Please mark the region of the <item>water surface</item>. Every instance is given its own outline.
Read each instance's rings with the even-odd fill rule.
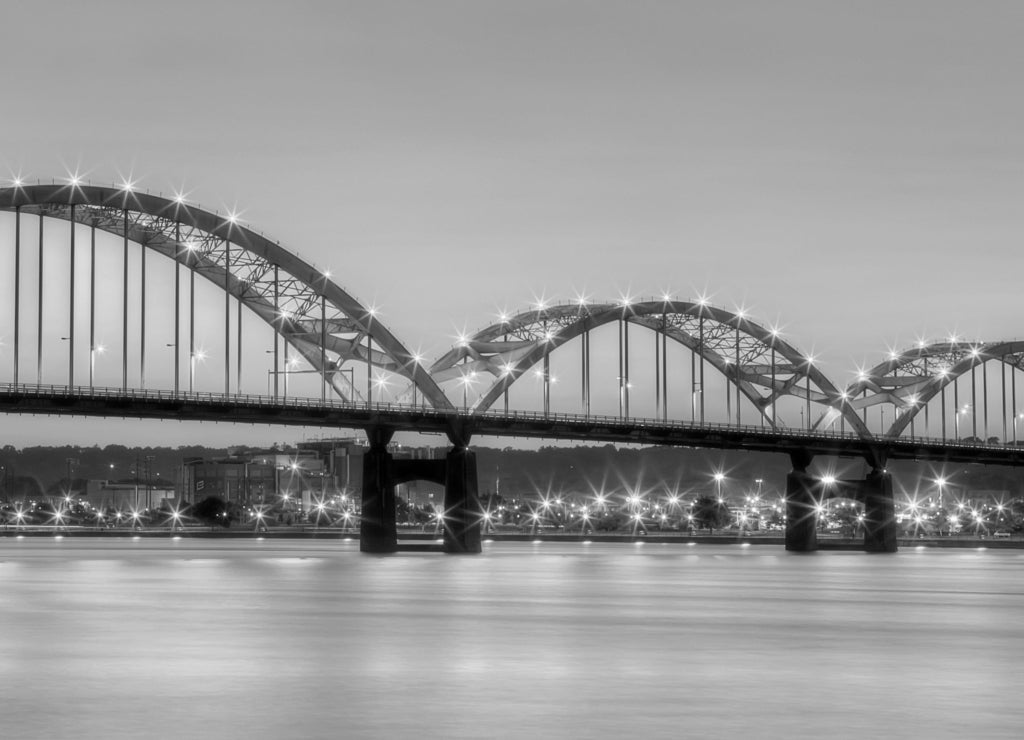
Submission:
[[[752,737],[1017,738],[1021,735],[1024,646],[1024,551],[908,549],[890,557],[843,551],[798,556],[773,546],[650,544],[488,543],[482,556],[405,553],[384,557],[360,555],[356,541],[0,539],[0,733],[5,738],[293,738],[672,737]]]

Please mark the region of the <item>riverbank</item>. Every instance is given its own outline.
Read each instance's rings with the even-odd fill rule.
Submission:
[[[258,531],[238,528],[218,529],[192,527],[171,531],[167,529],[118,529],[33,527],[0,529],[0,538],[128,538],[265,539],[304,539],[359,540],[359,530],[307,527],[276,527]],[[785,540],[781,533],[707,534],[666,533],[632,534],[597,533],[540,533],[496,532],[483,534],[484,541],[503,542],[584,542],[630,544],[642,543],[695,545],[700,544],[755,546],[784,546]],[[900,537],[898,543],[900,548],[918,547],[1024,549],[1024,537],[1017,535],[1008,538],[984,537]],[[440,541],[439,535],[433,532],[399,530],[400,550],[402,543],[415,543],[408,549],[428,549],[429,544]],[[818,539],[818,550],[860,550],[863,546],[861,539],[823,536]]]

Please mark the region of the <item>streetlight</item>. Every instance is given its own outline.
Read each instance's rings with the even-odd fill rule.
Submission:
[[[90,353],[90,370],[89,381],[90,389],[92,389],[94,385],[94,380],[96,356],[97,354],[101,354],[105,351],[105,347],[102,345],[97,345],[92,347]]]
[[[965,404],[962,408],[956,411],[955,416],[955,431],[957,440],[961,439],[960,438],[960,428],[959,419],[961,415],[965,415],[969,413],[970,404]]]
[[[721,489],[722,487],[722,483],[725,478],[724,473],[720,472],[716,472],[713,476],[714,480],[716,484],[716,492],[718,503],[723,503],[722,493]]]
[[[390,383],[385,374],[381,372],[372,380],[373,387],[377,390],[379,399],[378,403],[384,402],[385,394],[388,390]]]
[[[467,374],[463,373],[459,381],[463,387],[463,407],[464,411],[468,411],[468,388],[474,381],[476,374],[475,370]]]
[[[288,389],[289,383],[289,369],[294,370],[299,364],[301,359],[294,357],[286,361],[284,373],[284,397],[287,398],[289,393]]]
[[[918,403],[918,398],[917,394],[913,394],[908,398],[909,406],[904,411],[904,413],[910,413],[910,437],[912,441],[915,437],[915,426],[916,410]]]
[[[201,350],[197,350],[190,353],[190,367],[189,390],[190,394],[194,391],[196,368],[196,363],[205,359],[205,353]]]
[[[173,361],[174,369],[174,390],[177,394],[179,390],[179,366],[177,350],[177,343],[167,343],[164,345],[168,348],[175,348],[175,356]]]

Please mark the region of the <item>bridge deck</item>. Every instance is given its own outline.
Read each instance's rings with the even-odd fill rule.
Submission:
[[[360,429],[378,428],[455,436],[502,436],[787,453],[793,452],[854,457],[874,456],[894,460],[921,460],[1017,466],[1024,465],[1024,447],[927,438],[885,437],[863,438],[854,434],[765,427],[593,415],[512,411],[476,414],[465,410],[452,411],[389,403],[361,404],[343,401],[241,394],[228,395],[213,393],[50,385],[0,384],[0,411],[13,414],[48,414],[149,419],[168,419]]]

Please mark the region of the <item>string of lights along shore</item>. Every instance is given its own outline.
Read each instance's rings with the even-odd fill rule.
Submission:
[[[1024,341],[973,341],[953,335],[892,350],[875,366],[854,368],[846,379],[832,379],[778,327],[761,323],[743,308],[725,309],[700,296],[687,301],[667,294],[649,299],[620,296],[606,303],[584,295],[565,302],[539,300],[521,312],[504,312],[483,329],[459,335],[450,350],[432,362],[390,333],[375,306],[365,305],[338,284],[330,271],[318,268],[243,223],[236,214],[205,211],[179,191],[167,198],[141,191],[130,180],[104,188],[72,174],[44,185],[18,177],[0,190],[9,303],[0,316],[9,382],[257,394],[278,398],[336,399],[365,404],[385,402],[482,413],[491,409],[606,415],[883,436],[925,437],[949,441],[1016,443],[1024,429],[1016,386],[1024,362]]]

